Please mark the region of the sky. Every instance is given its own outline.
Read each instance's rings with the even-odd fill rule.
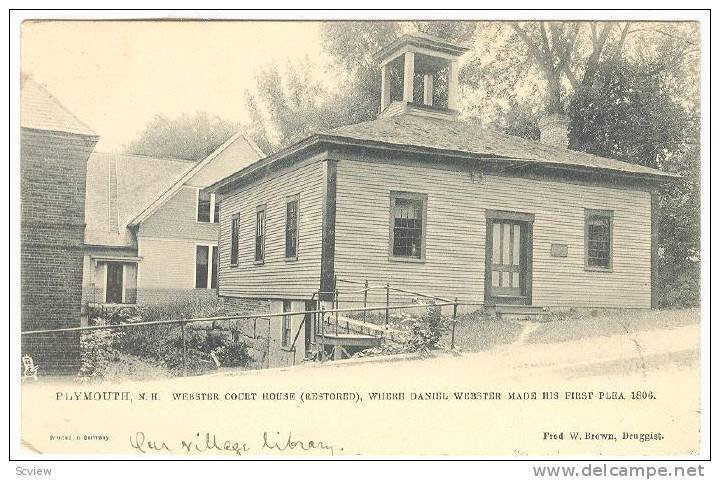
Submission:
[[[29,22],[25,21],[21,31],[21,69],[46,88],[81,120],[99,134],[98,151],[118,151],[125,144],[136,138],[150,119],[157,114],[171,117],[203,111],[237,122],[246,122],[244,91],[255,87],[255,74],[273,62],[281,66],[286,63],[307,59],[320,65],[328,60],[322,55],[319,22],[269,22],[227,21],[197,22],[57,21]]]

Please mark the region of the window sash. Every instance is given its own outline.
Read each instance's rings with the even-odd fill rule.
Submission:
[[[286,220],[285,243],[285,257],[289,259],[297,258],[298,236],[298,202],[296,198],[288,201],[286,205]]]
[[[238,265],[239,249],[239,215],[236,214],[232,217],[231,222],[231,238],[230,261],[231,265]]]

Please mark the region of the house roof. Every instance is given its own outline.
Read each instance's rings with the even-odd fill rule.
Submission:
[[[51,94],[46,88],[24,74],[21,78],[21,127],[40,130],[69,133],[97,137],[96,133],[78,118]]]
[[[465,153],[494,158],[514,159],[537,164],[588,168],[630,174],[671,177],[675,175],[652,168],[586,153],[565,148],[561,148],[488,129],[483,129],[478,125],[470,122],[436,118],[410,114],[406,114],[340,127],[324,133],[329,136],[390,145],[420,147],[441,151]]]
[[[87,165],[85,214],[86,223],[85,245],[120,246],[134,247],[134,240],[126,228],[128,224],[136,215],[150,204],[181,176],[195,165],[194,161],[171,159],[163,159],[137,155],[93,152],[90,156]]]
[[[151,202],[138,211],[129,223],[129,225],[138,225],[152,214],[166,202],[190,179],[195,175],[204,167],[211,162],[229,147],[239,139],[243,139],[250,147],[257,156],[258,159],[266,156],[254,141],[253,141],[242,132],[239,131],[228,139],[224,144],[219,147],[206,158],[196,163],[173,182],[165,187],[165,189]]]
[[[483,128],[471,122],[437,118],[410,113],[406,113],[328,130],[315,134],[231,175],[208,188],[214,191],[222,191],[239,179],[273,162],[321,144],[330,144],[377,148],[422,153],[429,153],[449,158],[462,158],[481,162],[491,160],[506,160],[514,163],[529,164],[573,170],[592,171],[614,175],[628,175],[653,180],[668,180],[680,177],[679,175],[652,168],[564,148],[557,147]]]

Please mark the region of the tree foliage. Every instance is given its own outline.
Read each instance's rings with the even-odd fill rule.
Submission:
[[[125,146],[124,150],[128,153],[161,158],[173,158],[199,161],[206,157],[220,146],[237,131],[238,126],[230,122],[203,112],[199,112],[192,116],[184,114],[177,118],[171,119],[161,115],[157,115],[150,121],[137,139]]]

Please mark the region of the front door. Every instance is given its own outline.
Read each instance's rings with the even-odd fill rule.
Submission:
[[[116,304],[123,303],[123,264],[118,262],[107,262],[107,269],[106,298],[106,303],[111,303]]]
[[[531,276],[529,256],[531,255],[531,223],[515,219],[489,218],[487,224],[486,268],[485,291],[486,303],[490,305],[503,304],[531,304],[530,296]]]

